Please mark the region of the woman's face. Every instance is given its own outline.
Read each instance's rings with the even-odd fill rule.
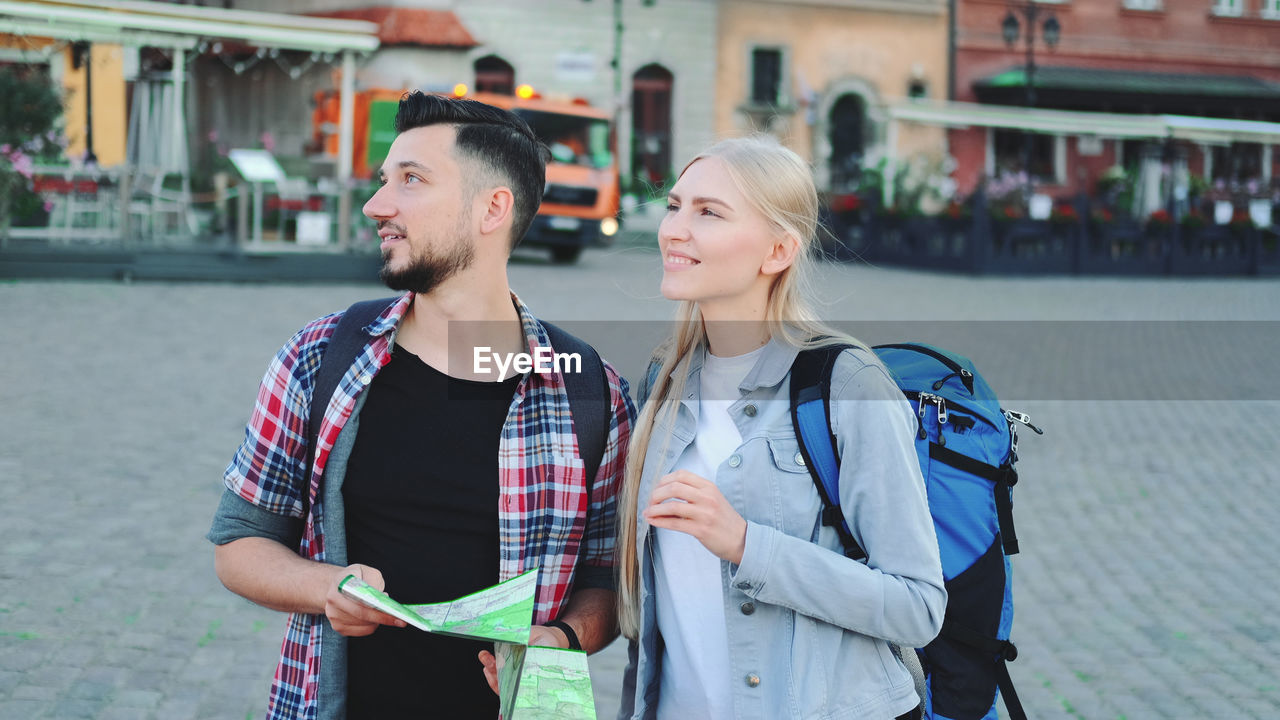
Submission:
[[[669,193],[667,212],[659,227],[658,240],[663,259],[662,295],[668,299],[699,302],[705,312],[715,306],[736,303],[759,304],[762,313],[773,277],[790,263],[790,256],[779,266],[776,256],[783,237],[738,189],[720,158],[708,157],[696,161],[688,167]]]

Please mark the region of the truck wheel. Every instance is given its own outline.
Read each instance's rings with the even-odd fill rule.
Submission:
[[[551,250],[553,262],[563,264],[573,263],[577,261],[582,251],[582,247],[553,247]]]

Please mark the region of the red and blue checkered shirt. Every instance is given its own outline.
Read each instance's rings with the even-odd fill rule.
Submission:
[[[603,457],[589,498],[563,378],[559,373],[528,373],[518,384],[500,440],[498,458],[500,493],[499,497],[500,579],[506,580],[534,567],[540,568],[533,620],[538,625],[557,616],[566,602],[578,568],[612,572],[614,562],[615,506],[634,411],[625,381],[606,363],[612,411]],[[412,292],[392,304],[366,329],[371,339],[338,385],[321,421],[313,468],[305,468],[309,410],[313,380],[341,313],[323,317],[307,325],[278,352],[266,371],[243,442],[223,477],[231,492],[264,510],[305,521],[299,555],[320,562],[326,561],[323,493],[319,491],[327,460],[361,393],[389,360],[396,327],[412,302]],[[272,687],[268,718],[316,718],[323,615],[293,614],[289,619]],[[531,356],[550,343],[546,330],[513,294]],[[303,491],[309,492],[308,515],[304,518]]]

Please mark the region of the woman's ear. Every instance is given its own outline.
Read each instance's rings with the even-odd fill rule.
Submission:
[[[505,223],[509,226],[513,216],[514,198],[510,189],[504,186],[498,186],[489,190],[478,193],[479,203],[480,233],[486,235],[491,234],[501,229]]]
[[[769,253],[765,258],[761,268],[762,275],[776,275],[784,271],[794,263],[800,248],[799,239],[793,234],[789,232],[782,232],[776,236]]]

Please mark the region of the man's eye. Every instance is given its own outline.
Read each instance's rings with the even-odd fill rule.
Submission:
[[[417,182],[421,182],[421,178],[415,175],[408,175],[405,180],[406,184]]]

